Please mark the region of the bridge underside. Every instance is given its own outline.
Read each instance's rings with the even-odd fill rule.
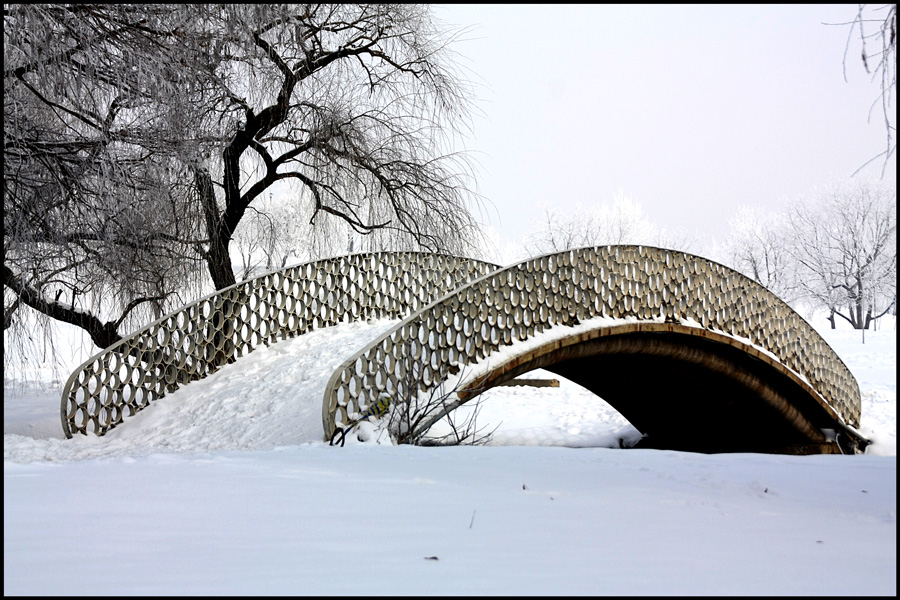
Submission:
[[[811,388],[775,361],[749,352],[748,347],[730,338],[693,328],[667,325],[662,331],[651,325],[633,325],[616,331],[592,332],[563,344],[553,343],[531,351],[494,369],[473,387],[481,391],[539,367],[548,370],[589,389],[613,406],[645,436],[639,447],[710,453],[727,452],[754,452],[796,454],[849,453],[863,449],[866,441],[843,427],[835,414]],[[838,431],[837,444],[831,431]]]

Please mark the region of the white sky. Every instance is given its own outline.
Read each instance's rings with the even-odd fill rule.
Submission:
[[[847,82],[843,74],[843,58],[849,28],[822,24],[850,21],[857,5],[698,6],[518,5],[435,5],[437,18],[446,25],[472,28],[454,47],[476,86],[480,112],[466,146],[478,161],[478,191],[490,201],[488,221],[506,239],[519,239],[548,205],[571,209],[611,201],[618,189],[633,197],[648,218],[661,226],[703,236],[723,229],[740,204],[757,204],[778,209],[787,201],[812,192],[832,178],[847,177],[886,147],[883,113],[869,110],[881,91],[861,65],[857,38],[847,57]],[[862,173],[879,177],[884,159],[878,159]],[[894,159],[884,178],[896,181]]]

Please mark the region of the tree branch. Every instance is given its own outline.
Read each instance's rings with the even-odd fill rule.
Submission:
[[[37,291],[27,285],[4,264],[3,269],[3,284],[12,290],[23,303],[40,312],[60,321],[74,325],[83,329],[89,334],[93,342],[100,348],[105,348],[123,339],[117,332],[118,322],[108,322],[104,323],[94,315],[79,311],[67,305],[54,301],[48,301]]]

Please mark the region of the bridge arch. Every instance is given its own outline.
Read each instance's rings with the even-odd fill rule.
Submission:
[[[331,377],[323,399],[323,425],[327,440],[336,426],[345,425],[381,395],[396,397],[423,396],[442,385],[457,381],[461,392],[419,426],[424,430],[442,416],[492,386],[539,366],[570,378],[603,396],[651,440],[667,447],[711,451],[839,452],[828,429],[842,433],[848,450],[866,443],[859,433],[860,398],[858,386],[848,368],[803,317],[762,286],[728,267],[687,253],[644,246],[607,246],[578,249],[535,257],[471,281],[410,316],[341,365]],[[701,433],[716,425],[725,432],[716,443],[698,441]],[[688,403],[690,378],[706,383],[696,402]],[[626,402],[627,385],[649,391],[632,396],[643,401]],[[719,413],[727,418],[719,423],[703,417]],[[668,405],[657,398],[676,398]],[[692,418],[707,428],[691,425]],[[732,400],[716,402],[724,394]],[[413,370],[418,381],[409,381]]]
[[[203,378],[254,349],[319,328],[354,320],[396,318],[417,310],[464,283],[497,269],[497,265],[467,258],[424,252],[375,252],[342,256],[295,265],[248,279],[189,304],[139,330],[91,357],[73,372],[63,388],[60,410],[62,426],[67,439],[76,433],[102,435],[155,400],[189,382]]]

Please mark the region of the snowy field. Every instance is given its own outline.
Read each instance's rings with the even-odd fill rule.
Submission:
[[[640,435],[607,404],[565,379],[558,388],[504,387],[485,393],[478,424],[495,430],[491,446],[434,448],[349,443],[341,449],[322,442],[321,405],[324,383],[340,362],[391,326],[393,322],[358,323],[317,331],[255,352],[206,379],[168,395],[105,436],[64,440],[59,417],[59,395],[66,376],[41,366],[4,378],[4,593],[8,595],[481,594],[499,595],[566,594],[709,594],[896,595],[896,329],[892,319],[865,335],[848,329],[828,330],[826,321],[812,321],[855,374],[863,395],[861,431],[874,441],[865,456],[793,456],[750,454],[708,455],[666,451],[619,449],[619,441]],[[73,344],[66,370],[88,357]]]

